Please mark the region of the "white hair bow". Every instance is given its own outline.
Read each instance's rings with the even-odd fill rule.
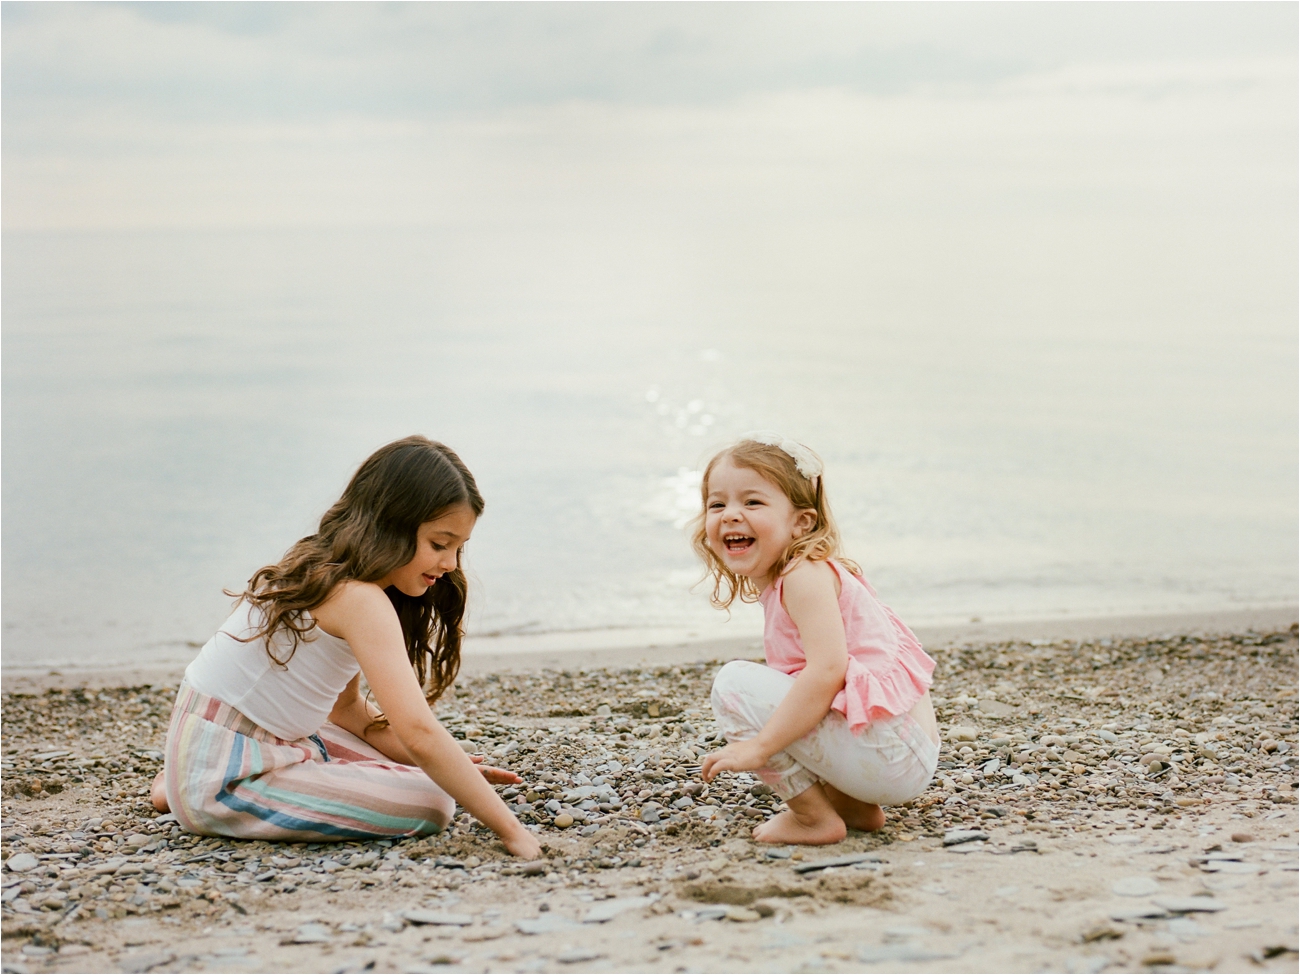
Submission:
[[[764,430],[746,433],[740,439],[777,447],[792,458],[799,473],[803,476],[810,479],[820,476],[823,471],[822,463],[810,449],[801,443],[785,438],[777,432]]]

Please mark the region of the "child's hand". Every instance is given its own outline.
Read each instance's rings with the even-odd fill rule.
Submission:
[[[513,831],[509,836],[503,836],[502,840],[507,849],[512,855],[527,860],[537,859],[541,854],[540,843],[532,833],[520,826],[517,832]]]
[[[493,784],[515,784],[522,783],[523,779],[518,775],[508,770],[482,764],[485,756],[473,755],[469,759],[479,767],[479,771],[487,781]]]
[[[705,782],[711,782],[721,771],[749,771],[762,768],[770,757],[753,739],[745,741],[733,742],[722,749],[706,756],[702,763],[702,777]]]

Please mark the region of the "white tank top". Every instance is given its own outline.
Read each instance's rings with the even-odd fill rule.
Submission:
[[[219,631],[208,641],[186,670],[185,680],[200,693],[232,706],[258,725],[282,739],[295,740],[315,734],[326,721],[340,693],[360,669],[348,643],[314,626],[299,644],[286,666],[277,665],[268,654],[264,637],[242,642],[259,628],[263,613],[246,602],[240,604]],[[288,657],[289,637],[282,631],[276,634],[271,644],[278,660]]]

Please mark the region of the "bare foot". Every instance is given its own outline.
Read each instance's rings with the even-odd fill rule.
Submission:
[[[166,796],[164,782],[164,772],[160,771],[155,778],[151,787],[150,796],[152,804],[159,813],[168,813],[170,809]]]
[[[788,801],[789,810],[781,813],[755,828],[752,835],[757,842],[780,844],[821,845],[836,843],[844,839],[846,835],[845,823],[836,812],[820,785],[815,785]]]
[[[824,785],[824,790],[831,805],[849,828],[867,832],[879,831],[885,825],[886,817],[883,808],[876,804],[864,802],[853,798],[828,785]]]

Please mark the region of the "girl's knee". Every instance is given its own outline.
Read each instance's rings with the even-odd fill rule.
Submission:
[[[435,823],[439,832],[446,828],[454,817],[456,805],[454,799],[444,793],[435,797],[428,813],[429,820]]]
[[[744,660],[733,660],[723,666],[714,678],[711,694],[711,703],[715,712],[724,708],[727,698],[752,688],[759,676],[759,672],[767,669],[764,665]]]

